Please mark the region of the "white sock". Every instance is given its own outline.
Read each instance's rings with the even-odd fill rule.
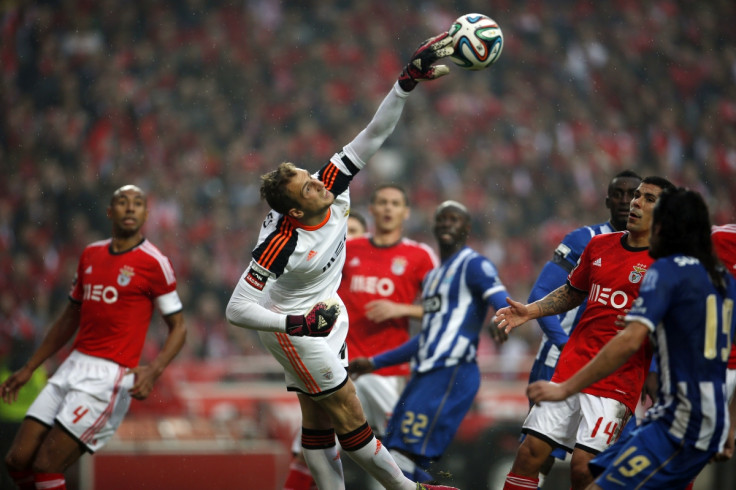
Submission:
[[[320,490],[345,490],[344,477],[339,453],[336,446],[320,449],[303,449],[304,458],[315,481]]]
[[[389,452],[374,435],[367,423],[350,433],[337,436],[345,453],[383,485],[387,490],[416,490],[416,484],[405,476]]]
[[[389,450],[390,453],[399,467],[404,473],[406,475],[413,475],[416,469],[416,463],[407,456],[400,452],[395,450]]]

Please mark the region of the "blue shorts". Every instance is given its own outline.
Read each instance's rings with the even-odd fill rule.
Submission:
[[[692,445],[675,439],[669,436],[664,425],[655,421],[641,425],[590,461],[589,468],[596,479],[595,483],[604,490],[639,489],[683,489],[696,477],[715,453],[695,449]]]
[[[480,385],[480,373],[476,363],[463,363],[458,365],[413,375],[404,390],[395,408],[388,425],[386,435],[382,442],[386,448],[400,450],[414,456],[417,464],[422,467],[428,467],[430,463],[441,456],[453,439],[461,422],[470,408]]]

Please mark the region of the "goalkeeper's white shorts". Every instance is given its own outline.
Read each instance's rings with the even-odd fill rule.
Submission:
[[[290,336],[285,333],[279,333],[259,331],[259,336],[263,344],[284,369],[287,390],[303,393],[319,399],[332,393],[344,385],[348,377],[346,368],[348,356],[347,347],[345,340],[348,329],[347,315],[343,310],[329,335],[325,337]]]

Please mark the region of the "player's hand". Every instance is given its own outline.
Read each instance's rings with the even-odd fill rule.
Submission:
[[[144,365],[129,369],[126,374],[135,374],[135,380],[133,385],[129,390],[129,394],[134,398],[138,400],[145,400],[150,394],[158,377],[158,375],[153,367],[148,365]]]
[[[9,376],[0,386],[0,394],[4,402],[10,404],[17,400],[19,390],[26,384],[33,374],[33,370],[24,366]]]
[[[494,323],[507,334],[511,332],[511,330],[521,325],[532,318],[531,317],[528,306],[524,304],[507,297],[506,300],[510,306],[498,309],[493,319]]]
[[[714,455],[712,459],[716,462],[722,462],[727,461],[732,458],[735,450],[736,442],[732,431],[730,431],[723,448],[723,450]],[[736,422],[736,421],[732,421],[732,424]]]
[[[352,360],[349,364],[347,370],[352,379],[357,379],[360,375],[369,373],[375,371],[375,366],[371,358],[361,357]]]
[[[626,326],[626,322],[624,321],[625,317],[629,310],[630,309],[626,309],[624,310],[623,310],[622,314],[617,315],[614,324],[619,328],[625,328]]]
[[[495,322],[491,321],[489,328],[490,333],[491,337],[496,344],[500,345],[507,341],[509,337],[508,333],[501,329],[499,327]]]
[[[560,401],[565,399],[572,394],[567,392],[562,384],[556,384],[546,381],[538,381],[530,384],[527,388],[527,396],[532,403],[538,403],[542,401]]]
[[[453,53],[452,39],[448,32],[444,32],[438,35],[424,41],[414,53],[409,62],[399,76],[399,83],[402,89],[408,92],[414,89],[419,81],[424,81],[433,80],[449,73],[449,68],[444,65],[432,66],[436,61]]]
[[[641,398],[641,402],[646,402],[647,395],[651,400],[652,404],[656,402],[658,394],[659,384],[659,377],[657,372],[650,371],[646,376],[644,385],[642,391]]]
[[[340,314],[340,305],[334,300],[329,300],[315,304],[306,315],[288,315],[286,321],[286,333],[292,336],[302,336],[323,337],[329,335]]]

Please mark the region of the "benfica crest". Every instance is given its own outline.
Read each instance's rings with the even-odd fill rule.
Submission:
[[[644,276],[646,272],[646,266],[639,265],[635,265],[630,273],[628,278],[630,282],[635,284],[640,282]]]
[[[395,257],[392,261],[391,268],[391,272],[395,275],[399,276],[403,274],[406,270],[408,262],[406,258],[402,257]]]
[[[118,285],[123,287],[129,285],[132,279],[135,274],[131,266],[124,266],[120,270],[117,280]]]

